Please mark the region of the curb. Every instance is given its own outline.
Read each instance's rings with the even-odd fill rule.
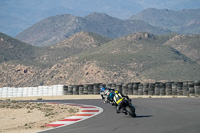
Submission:
[[[80,107],[80,109],[81,111],[73,116],[68,117],[64,119],[51,123],[47,124],[46,126],[50,127],[54,127],[49,129],[48,129],[37,132],[35,133],[39,133],[41,132],[50,130],[66,126],[77,123],[78,122],[88,119],[97,115],[103,112],[103,109],[99,107],[91,105],[80,104],[70,103],[47,103],[50,104],[63,104],[71,106],[75,106]]]

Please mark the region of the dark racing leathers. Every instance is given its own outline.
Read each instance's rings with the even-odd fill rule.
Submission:
[[[127,98],[129,97],[119,93],[116,93],[113,99],[114,99],[114,100],[117,105],[116,110],[117,114],[118,112],[119,114],[122,107],[122,104],[121,106],[122,102],[122,100],[126,97]]]
[[[104,103],[109,103],[107,102],[113,98],[111,94],[112,93],[114,92],[114,89],[106,88],[104,89],[102,89],[100,93],[102,100],[104,100]]]

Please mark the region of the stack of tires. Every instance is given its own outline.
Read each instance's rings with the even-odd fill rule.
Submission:
[[[38,87],[33,87],[33,96],[38,96]]]
[[[79,95],[83,95],[84,93],[84,86],[83,85],[79,85]]]
[[[148,95],[149,85],[149,83],[144,83],[143,86],[143,95]]]
[[[128,95],[128,84],[124,83],[122,86],[122,94],[127,95]]]
[[[167,82],[165,83],[166,87],[166,95],[172,95],[172,82]]]
[[[189,90],[189,94],[190,96],[194,96],[195,95],[194,82],[195,81],[189,81],[188,84]]]
[[[133,95],[133,83],[129,83],[127,86],[128,90],[128,95]]]
[[[155,89],[155,83],[149,83],[149,86],[148,95],[154,95]]]
[[[165,84],[166,83],[160,83],[160,94],[161,96],[166,95]]]
[[[143,95],[143,85],[144,84],[140,83],[138,89],[138,95]]]
[[[161,83],[157,82],[155,84],[155,93],[153,94],[157,95],[160,95],[160,84]]]
[[[172,95],[177,95],[178,94],[177,89],[177,82],[173,82],[172,85]]]
[[[189,91],[188,82],[183,82],[183,96],[189,96]]]
[[[117,83],[116,86],[116,90],[120,92],[121,94],[122,92],[122,84],[121,83]]]
[[[135,83],[133,83],[133,95],[139,95],[138,92],[139,94],[138,90],[139,92],[139,84],[141,83],[137,82]]]
[[[101,83],[95,83],[94,86],[94,94],[100,94],[100,87]]]
[[[73,95],[78,95],[79,93],[79,86],[77,85],[73,85]]]
[[[177,95],[183,95],[183,82],[177,82]]]
[[[94,85],[92,84],[88,84],[88,93],[89,95],[93,95],[94,93]]]
[[[68,95],[73,95],[73,85],[69,85],[68,88],[67,96]]]
[[[200,80],[198,80],[194,81],[194,83],[195,95],[198,96],[200,95]]]

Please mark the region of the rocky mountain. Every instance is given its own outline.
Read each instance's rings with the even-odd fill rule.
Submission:
[[[111,40],[108,39],[93,33],[81,32],[69,37],[66,41],[50,46],[41,48],[36,52],[35,57],[32,61],[32,64],[28,62],[5,61],[0,64],[0,86],[36,86],[43,85],[66,84],[78,84],[93,83],[130,82],[141,81],[139,82],[164,81],[174,81],[195,80],[200,78],[200,66],[197,62],[199,61],[189,58],[197,55],[190,56],[185,54],[189,51],[180,52],[176,45],[187,40],[190,42],[190,47],[193,47],[199,51],[198,41],[189,41],[200,36],[185,36],[173,34],[165,35],[156,35],[144,32],[137,33]],[[31,65],[37,63],[51,64],[44,67],[39,65]],[[71,54],[67,55],[69,51],[67,49],[75,50]]]
[[[150,25],[149,24],[139,20],[122,20],[100,13],[93,13],[89,15],[83,18],[84,17],[77,17],[70,15],[67,14],[59,15],[47,18],[41,21],[30,27],[16,36],[16,38],[27,43],[37,46],[48,46],[59,42],[78,32],[83,31],[91,32],[105,36],[109,38],[116,38],[130,34],[144,31],[156,34],[161,34],[170,33],[170,31],[164,28],[161,28]]]
[[[154,0],[153,2],[149,0],[128,0],[124,1],[120,0],[96,0],[98,1],[90,0],[76,0],[76,2],[73,0],[41,0],[43,1],[35,0],[22,0],[18,1],[12,0],[0,0],[0,11],[1,9],[0,16],[0,31],[14,37],[15,36],[29,27],[34,24],[45,18],[56,15],[68,13],[77,16],[84,16],[89,14],[95,12],[105,13],[111,16],[122,19],[127,19],[131,16],[148,8],[167,9],[172,10],[193,9],[200,8],[200,1],[196,0]]]
[[[200,9],[186,9],[179,11],[174,11],[166,9],[161,9],[161,10],[153,8],[149,8],[131,17],[130,20],[141,20],[147,22],[152,25],[157,26],[164,27],[169,29],[178,33],[193,34],[200,34]]]

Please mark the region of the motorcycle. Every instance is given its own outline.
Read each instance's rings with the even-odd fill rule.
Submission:
[[[122,113],[126,114],[125,115],[129,114],[129,116],[134,117],[136,117],[135,108],[135,107],[131,102],[131,98],[130,100],[127,96],[127,98],[123,98],[121,105],[122,107]]]

